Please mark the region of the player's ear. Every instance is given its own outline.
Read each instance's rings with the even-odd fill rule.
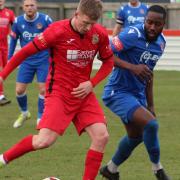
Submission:
[[[75,12],[74,16],[77,17],[79,13],[80,12],[76,11]]]

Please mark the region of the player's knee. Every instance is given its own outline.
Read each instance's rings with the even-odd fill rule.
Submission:
[[[17,96],[25,94],[25,89],[18,87],[16,87],[16,94]]]
[[[105,146],[107,143],[109,139],[109,135],[107,131],[103,132],[98,133],[95,137],[94,135],[94,142],[99,146]]]
[[[39,94],[42,96],[46,95],[45,94],[45,88],[41,88],[40,90],[39,88]]]
[[[55,139],[51,138],[43,138],[36,136],[38,137],[34,138],[33,145],[35,149],[42,149],[47,148],[52,145],[55,141]]]
[[[144,131],[145,130],[149,132],[157,132],[159,127],[157,120],[152,120],[148,122],[149,123],[145,125],[147,126],[144,127]]]

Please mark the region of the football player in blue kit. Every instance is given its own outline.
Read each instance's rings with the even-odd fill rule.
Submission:
[[[113,112],[120,117],[125,127],[127,134],[120,141],[116,151],[109,163],[100,169],[100,174],[110,180],[119,180],[120,176],[117,168],[126,160],[127,160],[133,151],[139,144],[143,142],[148,153],[152,166],[153,171],[157,180],[170,180],[163,167],[160,161],[160,148],[158,134],[158,122],[155,115],[153,99],[153,70],[157,62],[163,54],[166,42],[162,34],[162,32],[165,22],[166,16],[166,12],[164,8],[158,5],[153,5],[148,10],[146,15],[144,24],[140,24],[127,28],[112,39],[111,46],[114,53],[115,62],[115,66],[107,84],[105,86],[103,96],[102,98],[105,105]]]
[[[116,23],[116,24],[113,30],[113,36],[117,35],[122,29],[123,28],[130,26],[133,26],[144,22],[144,18],[146,14],[148,7],[148,6],[142,3],[138,0],[129,0],[129,3],[119,8],[117,12]]]
[[[36,73],[39,91],[38,102],[38,111],[37,124],[40,119],[43,112],[44,106],[45,83],[48,71],[49,63],[49,53],[47,49],[34,55],[26,59],[19,68],[17,76],[16,85],[16,95],[17,101],[21,111],[21,113],[13,125],[14,128],[18,128],[23,124],[25,120],[29,119],[32,116],[28,110],[27,97],[26,88],[27,90],[27,85],[33,81],[35,75]],[[23,9],[25,13],[22,15],[17,17],[12,27],[9,54],[9,60],[13,56],[16,46],[18,38],[20,41],[21,48],[34,39],[34,37],[44,31],[52,22],[51,18],[47,15],[42,13],[37,12],[37,0],[23,0]]]

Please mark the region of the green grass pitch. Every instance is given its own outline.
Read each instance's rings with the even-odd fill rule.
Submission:
[[[67,130],[64,136],[59,138],[57,142],[50,148],[28,154],[14,161],[4,168],[0,169],[0,180],[41,180],[46,177],[53,176],[58,177],[62,180],[81,180],[84,166],[84,159],[90,143],[88,136],[84,134],[79,138],[72,124]],[[172,178],[174,180],[180,180],[180,72],[174,71],[155,71],[154,91],[155,107],[160,126],[159,134],[161,147],[161,162]],[[37,133],[35,129],[36,124],[37,102],[37,98],[38,96],[36,83],[29,84],[28,95],[29,109],[32,115],[32,118],[26,122],[22,128],[16,129],[12,127],[14,121],[20,113],[15,98],[15,77],[16,71],[9,76],[5,83],[6,95],[12,100],[11,104],[4,107],[0,107],[0,152],[3,152],[26,135]],[[155,178],[152,174],[150,161],[142,143],[134,152],[131,157],[120,168],[122,180],[154,180]],[[106,116],[108,120],[108,128],[110,135],[110,139],[105,152],[103,163],[104,164],[110,159],[117,145],[119,138],[123,136],[125,132],[123,127],[118,118],[106,108],[103,105],[101,99],[101,95],[105,80],[99,86],[94,89],[100,102],[105,111]],[[102,179],[99,175],[96,180],[100,180]]]

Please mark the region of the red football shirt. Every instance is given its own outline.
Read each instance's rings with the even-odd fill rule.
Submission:
[[[50,69],[47,82],[47,88],[49,93],[55,90],[66,92],[71,92],[73,88],[77,87],[80,83],[89,80],[92,69],[92,66],[94,58],[98,51],[102,61],[108,59],[112,56],[112,52],[109,45],[109,41],[107,33],[105,29],[101,25],[97,24],[93,25],[90,31],[88,31],[85,35],[81,35],[77,32],[73,30],[70,20],[63,20],[54,23],[41,34],[34,39],[34,43],[36,44],[37,48],[41,49],[50,48],[51,52],[51,62]]]
[[[5,49],[9,48],[8,47],[8,44],[7,37],[9,33],[10,29],[10,27],[12,24],[15,18],[15,16],[12,10],[5,8],[1,9],[0,10],[0,48]]]

